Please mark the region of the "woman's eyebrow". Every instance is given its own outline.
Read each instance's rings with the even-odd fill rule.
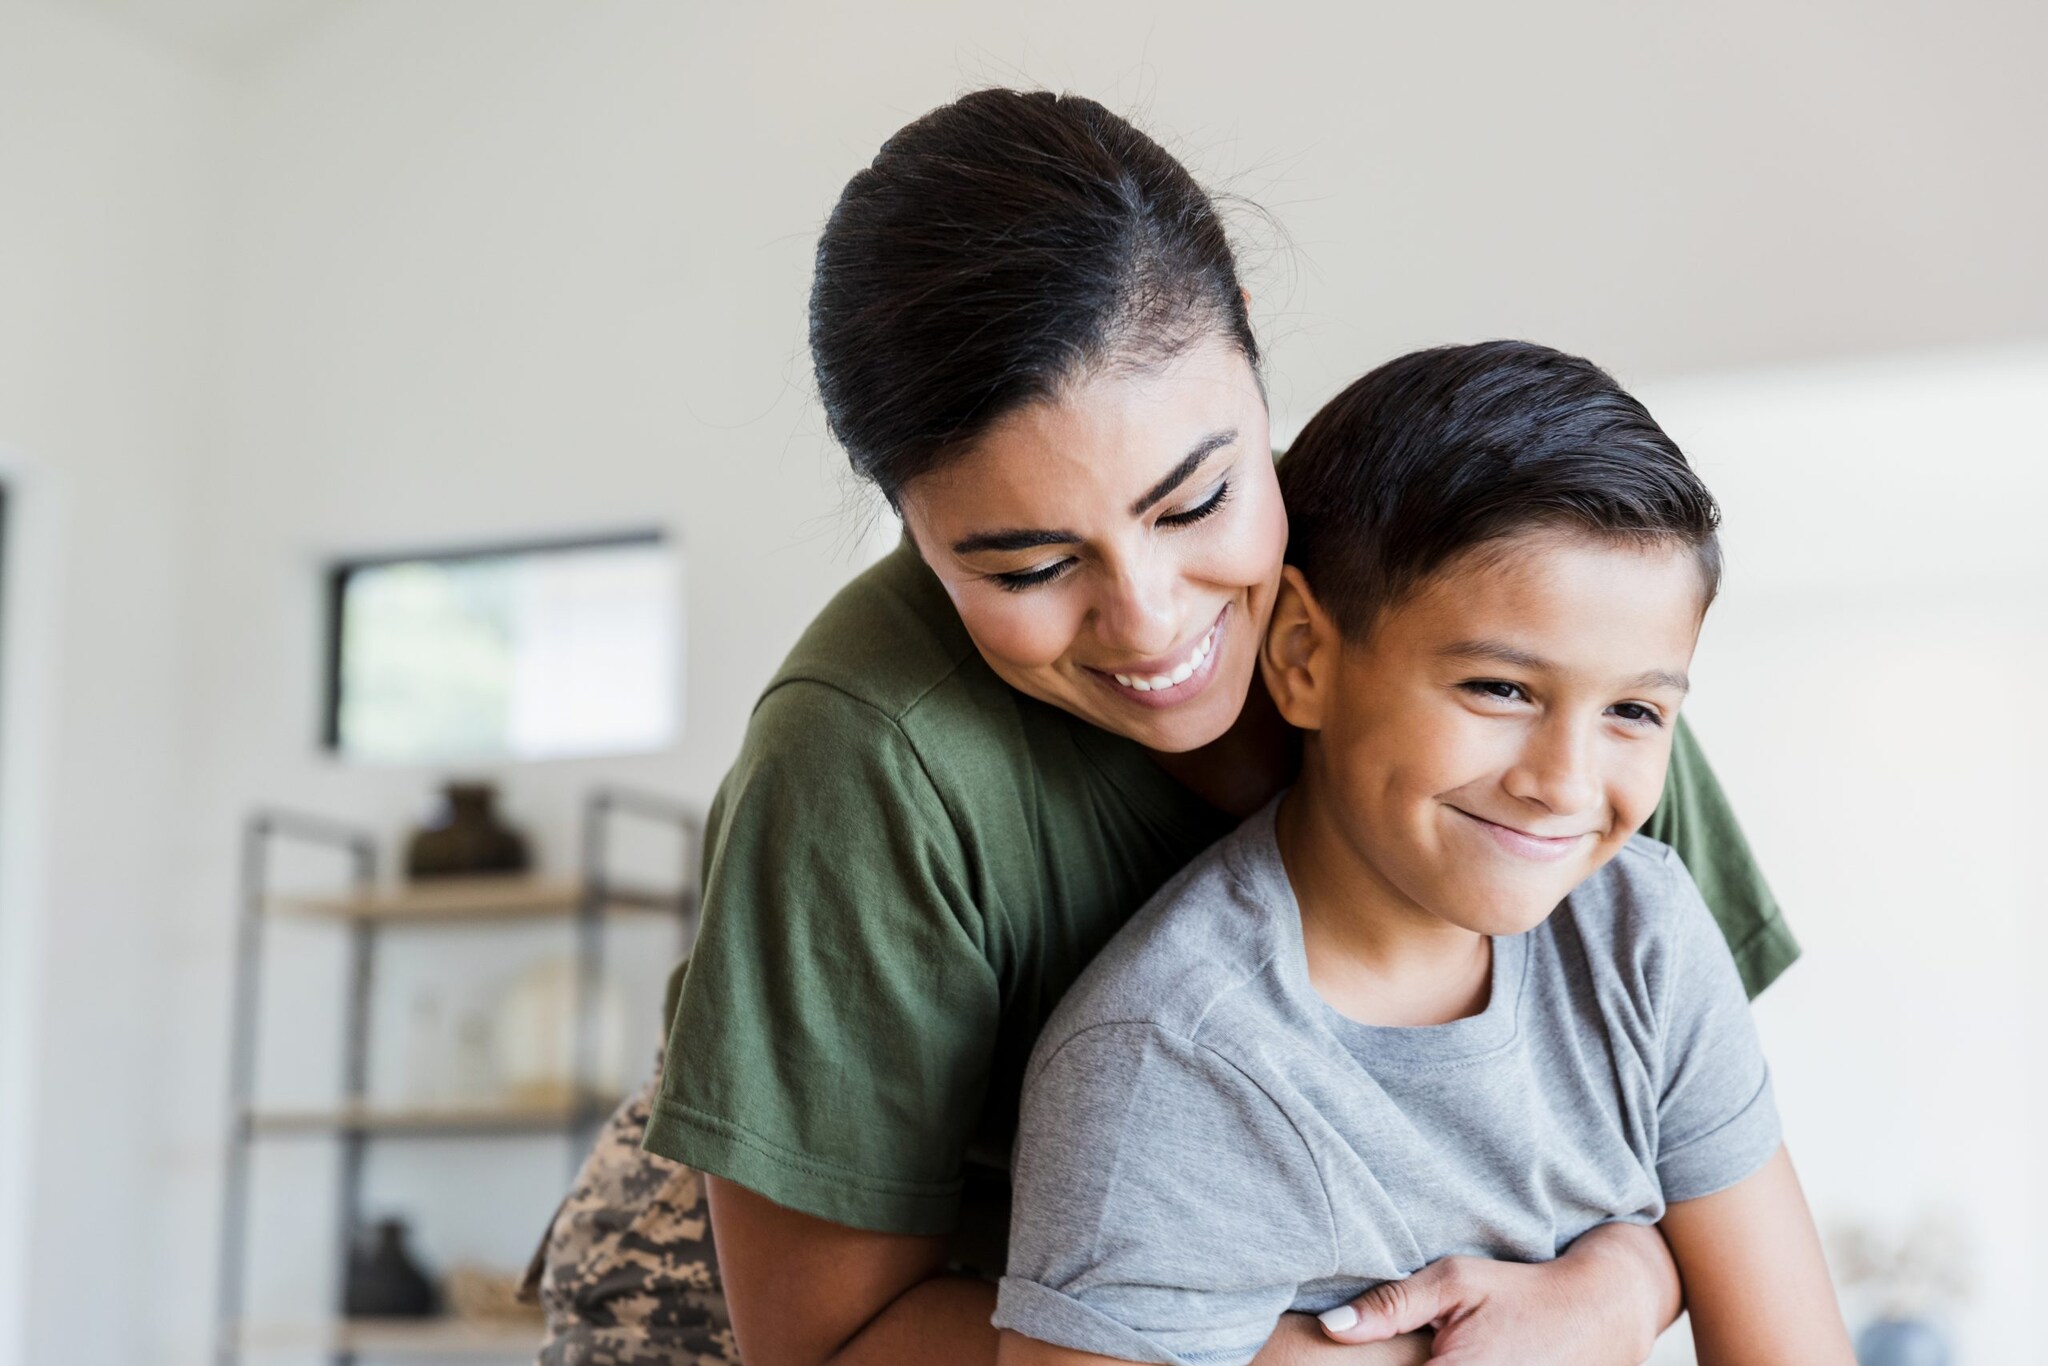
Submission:
[[[973,535],[955,543],[952,548],[956,555],[969,555],[984,551],[1011,551],[1078,542],[1080,538],[1069,532],[1030,530],[1007,530]]]
[[[1238,430],[1233,428],[1212,433],[1204,437],[1172,471],[1132,504],[1129,510],[1132,517],[1141,516],[1173,492],[1214,452],[1234,442],[1238,436]]]

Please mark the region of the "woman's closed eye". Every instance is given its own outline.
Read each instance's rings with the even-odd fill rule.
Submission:
[[[1194,505],[1161,515],[1158,519],[1159,526],[1182,527],[1194,524],[1214,514],[1225,504],[1231,492],[1231,482],[1227,479],[1223,479]]]
[[[1212,516],[1226,504],[1232,492],[1231,482],[1226,477],[1194,504],[1162,515],[1157,519],[1158,525],[1171,528],[1190,526]],[[1005,591],[1020,592],[1052,582],[1064,576],[1076,562],[1071,556],[1027,570],[995,573],[988,576]]]
[[[1070,556],[1029,570],[991,574],[990,578],[1005,591],[1020,592],[1052,581],[1063,576],[1075,562]]]

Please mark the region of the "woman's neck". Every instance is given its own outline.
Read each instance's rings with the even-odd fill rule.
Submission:
[[[1220,737],[1199,749],[1177,753],[1148,751],[1157,766],[1224,813],[1241,818],[1258,810],[1292,780],[1300,760],[1300,736],[1279,713],[1259,676],[1254,673],[1248,695],[1235,723]]]

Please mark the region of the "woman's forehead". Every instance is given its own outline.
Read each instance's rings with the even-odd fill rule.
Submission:
[[[1053,515],[1126,519],[1137,504],[1194,454],[1269,448],[1265,404],[1250,366],[1234,347],[1221,343],[1196,347],[1152,367],[1103,367],[1063,387],[1055,396],[1028,404],[999,420],[970,448],[904,489],[904,501],[931,523],[1000,519],[1034,525]]]

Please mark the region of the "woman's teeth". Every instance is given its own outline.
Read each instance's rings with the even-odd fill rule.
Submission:
[[[1185,681],[1199,668],[1213,647],[1215,631],[1213,627],[1196,645],[1188,659],[1179,664],[1169,673],[1140,677],[1118,673],[1113,675],[1117,683],[1136,691],[1143,692],[1168,689]]]

